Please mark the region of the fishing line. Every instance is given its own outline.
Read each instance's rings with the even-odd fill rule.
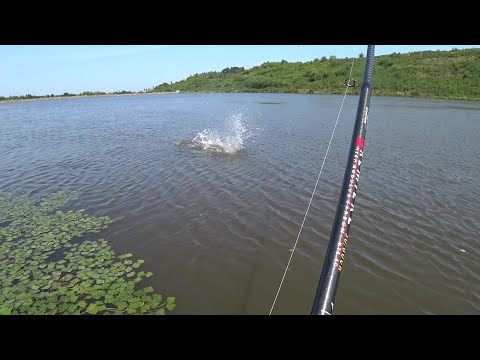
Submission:
[[[299,239],[301,233],[311,205],[313,200],[314,195],[319,182],[320,177],[329,151],[337,125],[339,120],[346,96],[349,87],[353,87],[356,83],[355,79],[351,78],[355,57],[352,61],[349,78],[345,81],[346,87],[344,95],[337,117],[327,148],[320,170],[308,205],[299,231],[293,248],[287,264],[271,308],[269,314],[271,315],[275,305],[277,299],[285,278],[290,264],[298,243]]]

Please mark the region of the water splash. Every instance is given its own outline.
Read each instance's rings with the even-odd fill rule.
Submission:
[[[252,134],[247,127],[247,120],[243,113],[230,116],[225,123],[224,129],[219,130],[207,128],[197,134],[193,138],[176,142],[177,145],[198,150],[203,150],[208,152],[232,154],[240,151],[245,148],[245,142]]]

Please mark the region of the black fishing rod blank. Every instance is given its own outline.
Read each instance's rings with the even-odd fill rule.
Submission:
[[[368,116],[372,86],[374,55],[374,45],[368,45],[364,75],[349,153],[340,196],[323,267],[320,279],[311,313],[313,315],[331,315],[333,310],[335,296],[345,256],[355,199],[357,195],[359,177],[365,142],[366,127]]]

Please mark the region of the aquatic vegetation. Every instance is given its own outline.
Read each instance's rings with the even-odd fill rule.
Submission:
[[[111,222],[109,216],[90,217],[82,210],[58,211],[73,198],[74,193],[69,191],[53,193],[39,200],[8,193],[0,192],[0,314],[152,314],[163,315],[167,311],[172,311],[176,306],[174,297],[163,297],[155,292],[152,286],[140,288],[141,281],[152,276],[152,272],[138,271],[144,260],[135,260],[132,254],[117,255],[105,239],[91,240],[85,237],[107,228]]]

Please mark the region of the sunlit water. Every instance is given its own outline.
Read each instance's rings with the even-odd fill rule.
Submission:
[[[109,215],[114,223],[98,237],[105,237],[117,251],[133,253],[146,261],[142,269],[156,273],[147,281],[161,293],[176,296],[175,314],[267,314],[271,306],[311,195],[341,102],[342,96],[266,94],[173,94],[55,100],[0,104],[0,191],[16,191],[33,197],[67,189],[77,191],[78,198],[69,205],[95,216]],[[480,180],[480,102],[470,102],[372,97],[364,159],[347,252],[335,303],[334,314],[478,314],[480,310],[480,271],[478,234],[480,230]],[[312,305],[336,208],[358,101],[358,96],[348,96],[304,229],[273,314],[309,314]]]

